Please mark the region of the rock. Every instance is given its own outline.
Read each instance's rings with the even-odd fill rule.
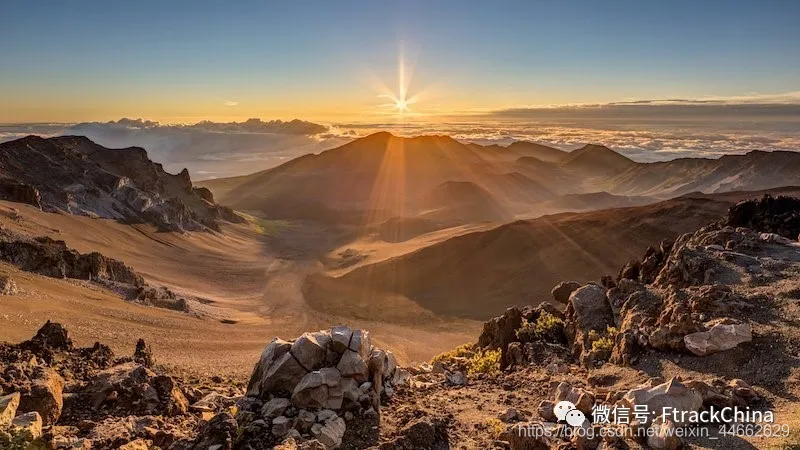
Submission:
[[[357,352],[348,350],[343,353],[337,367],[342,377],[349,377],[353,378],[360,383],[368,381],[369,371],[367,364]]]
[[[571,442],[575,449],[580,450],[596,450],[602,441],[601,428],[599,425],[593,426],[588,421],[584,421],[582,425],[580,425],[581,430],[573,430]]]
[[[514,367],[522,367],[528,363],[526,355],[520,342],[513,342],[508,345],[507,349],[507,353],[509,364]]]
[[[367,360],[369,357],[372,350],[371,340],[369,331],[364,330],[354,330],[352,336],[349,349],[359,354],[361,358]]]
[[[279,416],[283,415],[286,409],[292,405],[292,403],[289,399],[277,397],[264,404],[261,410],[261,417],[265,419],[272,419]]]
[[[218,392],[212,392],[200,398],[200,399],[189,407],[190,410],[198,412],[210,412],[214,414],[221,412],[233,406],[237,403],[237,398],[235,397],[224,396]]]
[[[570,296],[573,292],[581,287],[581,284],[575,281],[566,281],[558,284],[552,289],[551,293],[555,301],[561,304],[567,304]]]
[[[478,346],[485,348],[498,349],[504,349],[512,342],[517,341],[516,330],[521,327],[522,321],[522,314],[520,308],[513,307],[506,310],[506,312],[501,316],[496,317],[484,323],[483,330],[478,340]]]
[[[303,433],[308,433],[316,421],[316,416],[313,412],[302,409],[298,414],[296,424],[297,429]]]
[[[593,284],[589,284],[574,291],[570,296],[565,314],[565,333],[569,342],[572,346],[574,355],[578,357],[591,351],[590,332],[594,331],[601,334],[605,332],[607,328],[615,326],[613,311],[602,287]]]
[[[152,441],[147,440],[143,439],[137,439],[119,447],[119,450],[149,450],[152,446]]]
[[[267,372],[272,370],[272,366],[280,359],[287,354],[291,347],[291,343],[275,338],[265,346],[258,362],[255,367],[248,384],[247,395],[254,397],[260,397],[263,392],[268,392],[276,382],[271,379],[275,376],[274,372],[271,377],[267,377]],[[307,372],[296,364],[295,365],[301,373],[297,378],[297,382]],[[296,383],[291,384],[292,390]]]
[[[144,366],[145,367],[150,368],[154,365],[154,360],[151,348],[147,345],[143,339],[138,339],[133,357],[133,361]]]
[[[0,430],[9,425],[13,421],[20,403],[20,394],[16,392],[0,397]]]
[[[116,366],[100,372],[90,380],[88,384],[81,393],[94,408],[98,408],[104,403],[110,400],[113,391],[114,402],[116,407],[131,414],[146,414],[181,415],[186,414],[188,410],[188,401],[182,393],[173,379],[167,376],[157,376],[147,368],[138,364],[131,362]]]
[[[627,392],[622,399],[631,409],[638,405],[646,405],[648,411],[654,411],[660,415],[664,408],[671,408],[674,410],[689,412],[697,411],[703,406],[703,399],[700,393],[687,387],[675,378],[651,388],[646,387],[634,389]],[[683,423],[677,422],[676,425],[683,425]]]
[[[350,345],[350,341],[352,336],[353,331],[349,327],[345,326],[336,326],[331,329],[331,349],[335,351],[340,354],[347,350]]]
[[[66,329],[60,324],[48,321],[38,331],[36,335],[29,341],[24,342],[22,347],[29,348],[36,347],[68,351],[73,349],[73,344]]]
[[[58,420],[61,415],[63,407],[63,394],[64,380],[54,370],[44,367],[35,367],[32,379],[32,383],[29,388],[29,391],[22,395],[20,401],[18,412],[37,412],[41,418],[44,426],[54,425]]]
[[[324,366],[328,347],[331,342],[331,336],[324,332],[316,332],[314,333],[305,333],[295,340],[291,347],[290,352],[299,364],[308,371],[318,370]]]
[[[267,368],[260,384],[260,390],[262,399],[267,393],[281,391],[292,392],[303,377],[309,372],[287,351],[274,363]]]
[[[217,415],[201,426],[197,436],[189,449],[194,450],[209,450],[215,448],[219,450],[232,450],[236,439],[238,426],[236,420],[229,413],[225,412]]]
[[[746,342],[750,342],[752,338],[751,328],[749,324],[717,324],[707,331],[689,334],[684,337],[684,343],[687,349],[697,356],[704,356],[734,348],[740,344]]]
[[[537,412],[542,419],[548,422],[557,422],[558,419],[554,413],[555,404],[551,401],[547,400],[542,400],[537,408]]]
[[[272,435],[280,438],[287,435],[290,429],[292,429],[294,425],[294,421],[284,416],[279,416],[272,420],[272,426],[271,431]]]
[[[343,397],[342,391],[340,386],[341,380],[341,376],[338,370],[333,368],[323,368],[323,369],[306,374],[296,386],[292,395],[292,404],[299,408],[324,408],[329,407],[335,409],[340,408]]]
[[[328,449],[336,449],[340,447],[346,430],[346,424],[343,418],[337,417],[337,418],[327,421],[323,427],[319,429],[318,434],[313,436],[318,440]]]
[[[450,372],[448,370],[445,374],[445,378],[447,383],[453,386],[463,386],[467,384],[467,378],[466,374],[462,371],[458,371]]]
[[[647,441],[647,445],[654,450],[676,450],[681,447],[682,443],[680,438],[677,434],[677,428],[673,422],[669,420],[665,420],[661,417],[657,417],[651,426],[655,431],[652,433],[648,433]]]
[[[15,282],[11,278],[7,276],[0,276],[0,295],[15,295],[19,292]]]
[[[510,423],[519,420],[519,413],[516,409],[512,408],[508,408],[503,412],[498,415],[498,419],[505,423]]]
[[[22,414],[14,418],[7,430],[8,433],[15,439],[30,443],[41,438],[43,434],[43,424],[42,419],[36,411]]]

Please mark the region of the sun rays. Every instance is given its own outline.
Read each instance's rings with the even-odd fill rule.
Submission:
[[[378,93],[378,98],[389,101],[378,105],[379,111],[382,114],[402,118],[418,114],[410,107],[419,101],[420,93],[419,91],[412,94],[410,92],[414,69],[413,64],[409,64],[406,60],[405,52],[403,44],[401,43],[398,50],[397,71],[397,79],[396,88],[392,89],[386,83],[379,79],[376,79],[374,84]]]

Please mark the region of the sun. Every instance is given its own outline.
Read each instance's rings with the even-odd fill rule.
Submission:
[[[410,84],[413,72],[413,65],[409,71],[403,53],[402,45],[398,53],[397,78],[397,85],[396,89],[391,89],[379,79],[376,79],[376,85],[379,93],[378,97],[388,100],[388,102],[379,106],[383,111],[383,113],[403,117],[417,114],[412,109],[412,105],[418,101],[419,97],[419,91],[412,94],[409,93]]]
[[[395,107],[398,113],[410,112],[411,111],[407,100],[402,98],[400,98],[395,100]]]

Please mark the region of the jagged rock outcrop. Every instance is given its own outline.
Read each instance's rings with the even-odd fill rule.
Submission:
[[[123,149],[107,149],[82,136],[65,136],[46,139],[34,135],[0,144],[0,198],[30,204],[48,211],[114,219],[126,222],[148,222],[165,231],[219,230],[220,221],[243,222],[242,218],[229,209],[215,204],[209,190],[202,188],[194,188],[186,170],[176,175],[167,174],[161,165],[151,161],[144,149],[135,147]]]
[[[64,241],[54,240],[46,236],[32,237],[23,236],[4,230],[0,230],[0,260],[7,261],[23,270],[55,278],[68,278],[91,281],[99,284],[118,293],[127,300],[152,306],[186,312],[190,309],[188,300],[167,288],[148,285],[142,276],[123,262],[103,255],[97,252],[82,254],[68,247]],[[4,283],[0,283],[4,295],[13,295],[17,290],[13,281],[8,280]]]

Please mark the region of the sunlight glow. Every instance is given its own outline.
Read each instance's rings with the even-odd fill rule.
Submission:
[[[385,83],[380,82],[380,93],[378,97],[390,100],[391,103],[380,105],[381,108],[388,110],[390,114],[403,117],[412,113],[411,105],[417,102],[419,96],[415,95],[409,96],[409,91],[411,80],[413,73],[413,69],[407,72],[404,50],[401,44],[398,54],[398,63],[397,86],[396,91],[387,87]]]

